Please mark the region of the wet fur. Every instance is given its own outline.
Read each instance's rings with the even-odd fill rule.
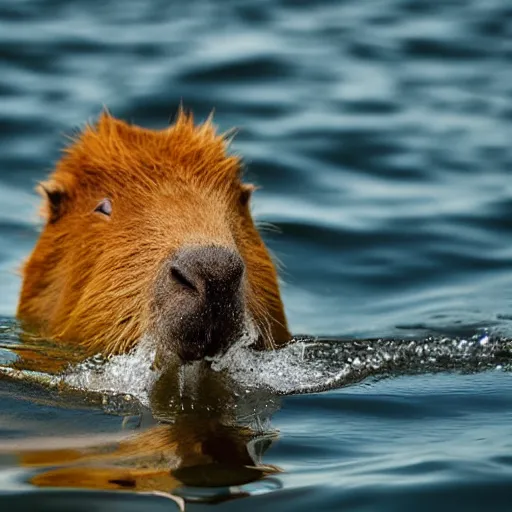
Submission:
[[[42,211],[45,225],[35,248],[22,270],[23,283],[17,314],[27,328],[41,336],[64,342],[77,343],[89,353],[119,354],[129,351],[158,320],[151,310],[154,283],[163,261],[185,244],[217,244],[234,248],[239,251],[246,264],[246,299],[248,310],[260,335],[260,348],[272,348],[290,339],[279,292],[275,267],[251,217],[248,203],[254,186],[241,183],[241,159],[227,153],[227,138],[217,134],[210,118],[202,125],[195,125],[191,116],[180,110],[175,123],[165,130],[156,131],[130,125],[103,112],[96,124],[88,126],[74,138],[48,180],[40,185],[39,190],[43,197]],[[108,220],[93,210],[105,196],[113,202],[113,216]]]

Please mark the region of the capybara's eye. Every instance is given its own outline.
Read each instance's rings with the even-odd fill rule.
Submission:
[[[111,201],[107,198],[104,198],[96,207],[94,211],[102,214],[106,216],[110,217],[112,213],[112,205]]]

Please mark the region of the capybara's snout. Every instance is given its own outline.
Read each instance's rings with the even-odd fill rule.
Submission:
[[[160,346],[167,348],[178,355],[183,361],[192,361],[221,353],[243,333],[245,318],[245,263],[236,249],[213,245],[203,246],[199,245],[181,248],[167,260],[157,281],[154,312],[157,336]]]

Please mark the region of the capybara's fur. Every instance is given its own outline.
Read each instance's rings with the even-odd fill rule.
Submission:
[[[40,185],[45,225],[35,248],[22,270],[23,283],[17,314],[27,328],[46,338],[78,344],[89,353],[117,354],[127,352],[145,336],[153,337],[167,352],[178,351],[181,337],[186,338],[190,329],[199,344],[209,342],[214,333],[233,335],[249,326],[255,334],[255,345],[261,348],[272,348],[290,339],[278,288],[276,270],[251,217],[249,201],[254,186],[241,182],[241,163],[238,157],[227,153],[228,138],[217,134],[209,118],[203,125],[195,125],[191,116],[180,110],[175,123],[159,132],[121,122],[105,111],[95,125],[86,127],[71,143],[48,180]],[[228,276],[237,257],[241,283],[235,299],[218,296],[232,293],[229,287],[217,286],[215,300],[223,304],[216,309],[201,303],[204,315],[197,313],[197,299],[190,299],[200,286],[170,269],[179,256],[188,266],[191,253],[205,265],[212,265],[217,279],[222,265],[215,261],[216,255],[226,260],[224,273]],[[191,300],[195,309],[186,322],[182,321]],[[211,270],[206,269],[205,280],[207,285]],[[240,331],[232,325],[236,322],[243,324]],[[232,318],[229,328],[221,323]]]

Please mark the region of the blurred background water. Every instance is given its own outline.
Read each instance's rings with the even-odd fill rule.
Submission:
[[[334,1],[264,0],[117,1],[0,0],[0,316],[13,317],[20,283],[15,271],[38,237],[37,200],[32,187],[50,171],[65,141],[64,135],[96,117],[105,104],[114,115],[150,127],[165,127],[181,102],[202,120],[214,109],[219,129],[240,128],[233,147],[247,161],[247,179],[263,186],[254,199],[255,218],[274,224],[280,233],[266,232],[266,240],[283,265],[283,296],[292,332],[339,337],[403,336],[496,329],[510,333],[512,314],[512,5],[506,0],[344,0]],[[264,459],[285,468],[282,491],[244,500],[243,507],[272,507],[278,510],[432,510],[510,510],[512,481],[511,374],[491,373],[477,376],[438,376],[408,377],[317,395],[287,398],[274,420],[282,438]],[[82,418],[34,404],[5,399],[0,427],[5,436],[33,435],[45,424],[63,432]],[[79,493],[51,506],[97,509],[116,506],[160,510],[158,498],[92,497],[88,501]],[[1,393],[10,398],[20,391],[5,388]],[[32,511],[35,504],[22,493]],[[224,507],[240,507],[238,500]]]

